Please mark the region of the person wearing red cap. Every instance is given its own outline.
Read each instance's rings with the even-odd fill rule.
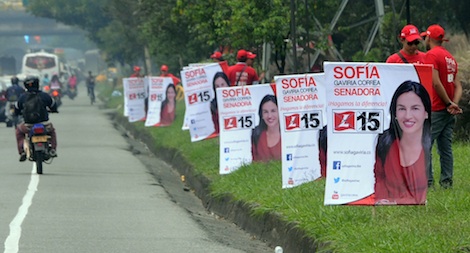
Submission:
[[[255,69],[247,64],[247,59],[253,59],[257,56],[251,52],[242,49],[237,52],[237,60],[238,62],[234,65],[229,67],[228,71],[228,75],[230,82],[231,86],[240,86],[256,84],[259,82],[259,78]]]
[[[134,72],[133,73],[130,77],[143,77],[140,72],[141,70],[142,69],[138,66],[134,66],[133,69]]]
[[[161,73],[160,77],[171,77],[173,81],[173,83],[175,86],[179,84],[180,82],[181,84],[181,80],[179,78],[168,72],[168,66],[166,65],[162,65],[160,69]]]
[[[403,27],[399,36],[398,37],[403,46],[401,50],[394,54],[390,55],[386,61],[386,63],[423,63],[424,53],[418,50],[418,46],[422,40],[419,31],[417,27],[411,24],[410,24]]]
[[[443,41],[448,41],[445,37],[445,30],[439,25],[435,24],[428,27],[427,31],[420,34],[425,37],[425,43],[428,50],[424,58],[424,63],[433,65],[433,69],[432,78],[434,91],[432,95],[432,144],[437,139],[437,149],[440,156],[441,173],[439,182],[442,188],[451,188],[453,185],[453,162],[452,143],[453,131],[456,119],[456,115],[462,113],[462,109],[458,105],[462,95],[462,86],[458,74],[458,65],[455,59],[442,45]],[[432,166],[428,167],[428,186],[432,186],[434,182]]]
[[[217,51],[215,52],[210,56],[211,60],[212,58],[214,62],[221,62],[223,61],[222,54],[221,52]]]

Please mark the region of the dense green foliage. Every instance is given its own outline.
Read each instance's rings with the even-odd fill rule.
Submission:
[[[232,49],[246,48],[255,51],[261,56],[261,47],[264,41],[272,46],[272,62],[277,62],[278,71],[282,73],[292,71],[284,66],[286,59],[292,50],[291,9],[290,1],[272,0],[162,0],[158,1],[148,0],[133,1],[129,0],[109,0],[95,1],[89,0],[73,1],[51,0],[35,0],[30,3],[28,10],[38,16],[52,18],[70,25],[78,26],[89,32],[89,36],[111,60],[117,60],[123,63],[130,63],[144,59],[144,47],[148,47],[158,63],[167,63],[176,69],[208,57],[213,50],[224,48],[229,55]],[[335,26],[330,25],[342,2],[337,0],[295,0],[294,7],[297,48],[300,67],[299,71],[308,70],[308,63],[304,59],[319,50],[321,60],[337,60],[339,56],[345,60],[382,61],[399,47],[396,37],[403,25],[407,23],[406,0],[384,0],[384,15],[381,19],[380,28],[369,51],[366,44],[377,17],[374,0],[362,0],[348,1]],[[470,26],[470,18],[467,14],[470,9],[470,2],[463,0],[434,0],[418,1],[410,0],[410,21],[423,30],[433,23],[441,23],[450,31],[468,33]]]

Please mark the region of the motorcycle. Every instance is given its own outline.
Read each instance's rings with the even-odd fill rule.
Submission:
[[[55,89],[50,91],[52,92],[50,93],[51,97],[55,100],[55,102],[57,105],[58,108],[60,106],[62,102],[61,101],[62,94],[61,94],[60,90]]]
[[[67,94],[69,98],[73,100],[77,95],[77,91],[75,87],[68,86]]]
[[[32,125],[33,126],[28,127],[28,132],[25,137],[24,147],[28,160],[36,163],[36,170],[37,174],[43,174],[43,163],[51,163],[54,155],[55,150],[51,149],[51,137],[48,133],[47,126],[41,123],[37,123]]]
[[[21,116],[16,115],[15,110],[15,101],[9,101],[8,109],[8,113],[6,121],[6,126],[9,127],[15,127],[16,130],[17,126],[21,121]]]

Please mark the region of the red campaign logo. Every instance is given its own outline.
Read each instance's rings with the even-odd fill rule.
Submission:
[[[193,104],[197,102],[197,94],[195,93],[193,94],[192,94],[188,96],[189,104]]]
[[[289,115],[285,116],[285,120],[286,130],[289,130],[300,129],[300,115],[298,114],[291,114],[293,115]]]
[[[334,113],[334,128],[336,131],[340,131],[349,130],[349,129],[354,130],[355,128],[355,113],[352,111],[345,111],[347,112],[338,113]]]
[[[157,98],[157,94],[151,94],[150,99],[151,101],[155,101]]]
[[[130,94],[129,95],[129,99],[132,100],[136,99],[137,97],[138,96],[134,93]]]
[[[237,128],[237,118],[235,117],[228,117],[230,118],[225,118],[224,121],[224,128],[227,130],[234,128]]]

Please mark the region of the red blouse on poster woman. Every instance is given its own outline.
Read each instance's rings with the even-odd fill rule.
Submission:
[[[424,155],[424,150],[422,150],[418,159],[415,163],[410,166],[404,167],[400,164],[399,147],[397,139],[391,146],[384,165],[382,167],[382,162],[379,157],[376,157],[376,164],[374,169],[376,181],[375,186],[375,197],[377,204],[425,204],[426,200],[427,183],[426,166]]]
[[[168,103],[166,106],[161,109],[160,118],[160,125],[163,126],[168,126],[172,124],[175,118],[175,112],[174,108],[173,111],[169,112],[168,111]]]
[[[277,144],[272,147],[268,147],[267,140],[267,135],[266,131],[263,131],[260,135],[259,142],[258,140],[258,144],[255,148],[255,144],[252,144],[252,151],[253,161],[262,161],[266,162],[272,160],[281,160],[281,141],[279,140]]]

